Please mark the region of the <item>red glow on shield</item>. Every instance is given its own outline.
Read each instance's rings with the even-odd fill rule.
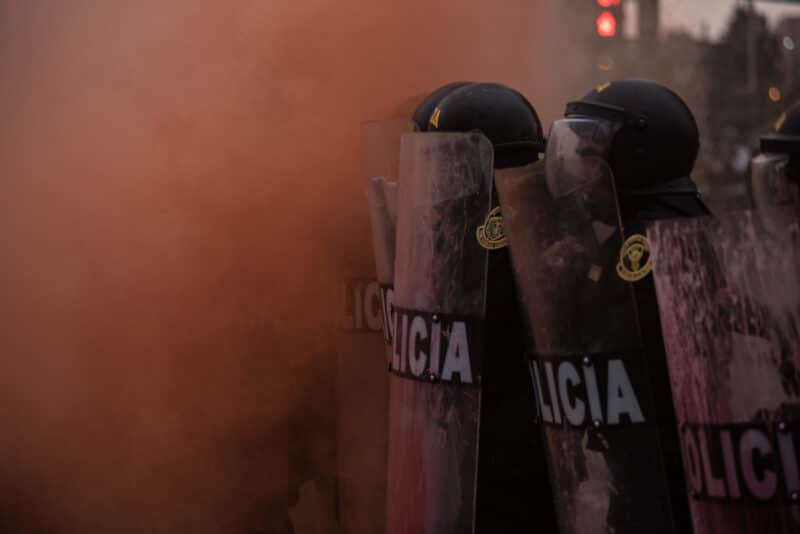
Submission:
[[[614,6],[620,5],[621,1],[622,0],[597,0],[597,3],[600,7],[607,8]]]
[[[612,13],[605,11],[597,19],[596,23],[598,35],[602,37],[614,37],[617,32],[617,23],[616,19]],[[612,0],[605,0],[610,1]]]

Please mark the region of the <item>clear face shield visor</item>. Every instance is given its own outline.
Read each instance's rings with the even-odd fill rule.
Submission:
[[[620,125],[604,119],[589,117],[572,117],[556,121],[551,128],[545,159],[545,172],[548,189],[554,198],[568,196],[599,181],[612,179],[612,172],[605,158]]]
[[[777,208],[800,207],[800,184],[792,172],[791,159],[788,154],[767,153],[757,156],[752,163],[752,192],[755,208],[762,210]]]

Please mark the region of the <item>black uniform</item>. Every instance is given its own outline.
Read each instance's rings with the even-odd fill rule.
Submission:
[[[499,182],[503,210],[517,215],[508,224],[516,270],[533,334],[532,374],[539,396],[562,533],[593,532],[601,520],[607,533],[685,533],[691,530],[681,459],[645,228],[653,220],[709,214],[689,176],[699,145],[697,127],[689,109],[676,94],[652,82],[625,80],[602,85],[579,101],[568,104],[565,119],[556,122],[551,130],[543,171],[533,172],[527,180],[531,185],[544,180],[548,194],[535,197],[534,203],[521,204],[513,183],[525,189],[525,181]],[[534,211],[549,211],[548,219],[535,220]]]

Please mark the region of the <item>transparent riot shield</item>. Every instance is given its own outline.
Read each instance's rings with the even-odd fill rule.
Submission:
[[[477,134],[405,134],[401,141],[395,274],[393,354],[390,366],[390,425],[387,500],[387,534],[458,534],[474,532],[480,401],[482,335],[485,317],[487,253],[476,238],[476,229],[483,223],[491,205],[493,150],[487,138]]]
[[[498,172],[496,181],[522,306],[530,334],[529,370],[536,394],[536,412],[544,434],[560,533],[684,533],[689,513],[675,510],[683,483],[679,470],[672,469],[669,451],[678,457],[674,425],[658,404],[660,383],[667,383],[666,371],[658,377],[658,355],[642,340],[636,284],[648,273],[646,240],[640,235],[625,235],[621,226],[611,170],[601,159],[576,155],[561,162],[570,179],[545,172],[545,163],[537,163],[525,168]]]
[[[688,486],[695,533],[706,534],[765,532],[784,534],[800,532],[800,304],[800,236],[797,213],[765,206],[763,211],[734,213],[721,218],[658,223],[648,233],[652,249],[655,279]]]
[[[397,178],[401,135],[416,130],[412,121],[400,120],[379,122],[369,122],[362,124],[363,169],[368,179],[368,197],[373,244],[380,295],[383,334],[386,345],[387,358],[391,358],[392,328],[391,314],[393,298],[396,224]]]
[[[366,257],[358,277],[347,279],[345,287],[345,327],[338,337],[336,380],[336,429],[337,441],[335,451],[337,466],[336,490],[338,498],[337,514],[342,534],[359,534],[363,532],[380,532],[385,525],[386,471],[388,440],[388,403],[389,391],[386,356],[392,351],[379,333],[388,333],[385,309],[390,305],[391,287],[394,257],[394,232],[397,168],[401,132],[414,130],[411,122],[398,120],[361,124],[361,178],[367,186],[367,197],[353,197],[353,214],[368,215],[372,228],[374,251],[365,246]],[[373,251],[377,272],[369,268]]]
[[[383,335],[386,346],[387,359],[391,357],[392,329],[391,317],[393,300],[394,262],[396,227],[396,205],[397,183],[389,181],[382,177],[374,177],[370,179],[368,192],[373,242],[377,273],[377,279],[379,284]]]

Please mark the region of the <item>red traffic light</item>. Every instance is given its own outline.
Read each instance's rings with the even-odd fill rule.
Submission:
[[[607,8],[614,6],[620,5],[621,4],[621,0],[597,0],[597,3],[600,7]]]
[[[608,11],[604,11],[596,20],[597,34],[602,37],[610,38],[615,36],[617,32],[617,21],[614,15]],[[614,1],[612,0],[597,0],[600,1]]]

